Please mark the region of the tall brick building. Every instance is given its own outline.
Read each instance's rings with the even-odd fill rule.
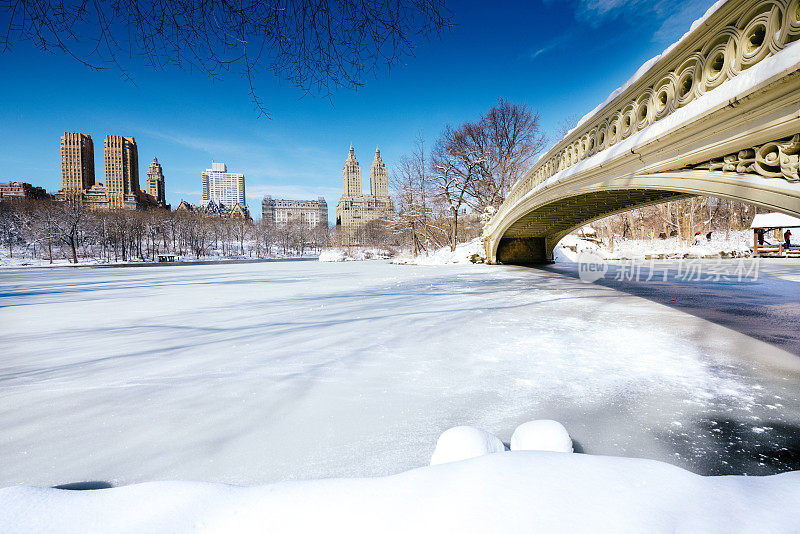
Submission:
[[[65,132],[61,139],[61,153],[62,187],[56,194],[56,200],[82,203],[93,209],[131,209],[155,207],[157,203],[155,198],[139,190],[138,152],[135,138],[109,135],[105,137],[104,152],[105,184],[95,182],[94,147],[91,137],[86,134]]]
[[[61,191],[66,195],[79,195],[95,184],[94,147],[91,136],[86,134],[65,132],[61,138],[61,168],[62,184]]]
[[[136,209],[137,197],[136,193],[140,192],[139,186],[138,149],[134,138],[111,135],[106,135],[104,143],[105,186],[110,210],[123,208]]]

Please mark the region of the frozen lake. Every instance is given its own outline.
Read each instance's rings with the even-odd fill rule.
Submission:
[[[481,266],[400,266],[377,262],[280,262],[108,269],[72,268],[2,270],[0,279],[0,487],[16,484],[49,485],[98,480],[116,485],[153,480],[194,480],[252,484],[291,479],[388,474],[427,464],[439,433],[462,423],[482,427],[507,442],[518,423],[537,418],[558,419],[570,430],[579,452],[660,459],[703,474],[764,474],[800,468],[800,366],[791,341],[770,343],[731,323],[681,307],[682,290],[661,301],[612,284],[583,284],[568,270]],[[756,318],[774,332],[776,317],[798,317],[798,270],[777,264],[762,268],[759,283],[724,286],[726,304],[744,309],[766,291],[785,298]],[[714,283],[702,287],[713,296]]]

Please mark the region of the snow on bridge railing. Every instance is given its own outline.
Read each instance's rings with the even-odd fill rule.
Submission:
[[[547,179],[581,161],[605,150],[667,116],[761,61],[777,53],[790,43],[800,39],[800,0],[721,0],[712,6],[703,17],[694,22],[686,34],[662,53],[643,64],[630,80],[616,90],[602,103],[579,121],[578,125],[549,151],[516,183],[493,219],[498,221],[529,192]]]

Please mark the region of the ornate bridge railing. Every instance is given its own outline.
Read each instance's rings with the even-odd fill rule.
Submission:
[[[800,37],[800,0],[730,0],[695,23],[688,33],[663,53],[644,64],[630,80],[581,121],[578,126],[546,153],[515,185],[489,225],[500,220],[524,197],[542,183],[578,163],[595,156],[598,164],[604,162],[604,153],[624,140],[660,121],[767,58],[776,54]],[[772,144],[755,151],[730,156],[727,160],[707,163],[725,169],[745,163],[760,173],[764,170],[793,181],[797,179],[797,140],[788,140],[784,145]]]

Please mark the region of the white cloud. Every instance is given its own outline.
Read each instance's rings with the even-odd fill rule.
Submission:
[[[572,32],[564,32],[557,37],[551,40],[543,46],[531,52],[528,57],[532,61],[534,60],[543,54],[547,53],[554,49],[571,40],[572,36]]]
[[[253,150],[263,150],[263,146],[241,141],[232,142],[216,139],[182,135],[171,134],[156,130],[143,130],[147,135],[168,141],[184,147],[205,152],[213,156],[221,158],[231,155],[246,153]]]
[[[555,46],[551,44],[551,45],[546,46],[534,51],[530,53],[529,59],[533,60],[535,59],[542,54],[549,51],[550,50]]]
[[[653,41],[663,43],[672,43],[689,30],[691,23],[701,17],[710,6],[709,0],[684,0],[677,5],[663,21],[660,27],[653,35]]]
[[[576,18],[595,27],[612,19],[623,18],[638,24],[645,22],[661,22],[659,29],[655,33],[653,39],[659,42],[671,42],[675,40],[688,30],[692,21],[701,16],[714,0],[554,0],[545,0],[546,4],[570,6],[574,9]]]

